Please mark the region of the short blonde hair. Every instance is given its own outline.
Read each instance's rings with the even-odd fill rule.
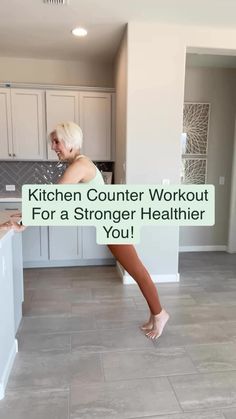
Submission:
[[[79,149],[82,147],[83,139],[83,134],[81,129],[76,123],[69,121],[67,122],[59,123],[55,128],[49,135],[50,139],[54,133],[56,133],[58,140],[63,141],[64,144],[67,149]]]

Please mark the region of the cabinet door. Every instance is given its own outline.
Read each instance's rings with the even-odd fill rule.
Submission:
[[[107,160],[111,160],[111,94],[107,93],[89,92],[80,92],[80,125],[82,129],[84,141],[83,148],[83,153],[95,161]]]
[[[32,227],[28,227],[23,231],[22,236],[23,258],[23,263],[32,262],[44,261],[48,259],[48,234],[47,227],[41,227],[36,226]]]
[[[12,131],[11,120],[10,97],[10,90],[8,89],[0,89],[0,159],[5,159],[3,160],[12,159],[12,153],[13,155],[12,146]]]
[[[6,211],[10,210],[11,211],[15,211],[16,213],[21,212],[22,205],[21,202],[7,202],[3,201],[5,202],[0,202],[0,211]],[[10,219],[10,214],[9,217]]]
[[[0,325],[0,401],[4,396],[4,392],[7,381],[15,354],[15,333],[14,310],[13,289],[12,260],[11,237],[5,239],[1,248],[1,242],[0,245],[0,320],[1,318]]]
[[[12,238],[12,252],[13,258],[12,262],[13,274],[14,299],[14,307],[15,329],[15,333],[16,333],[20,324],[22,316],[22,303],[24,299],[23,271],[22,248],[22,235],[18,233],[15,233]]]
[[[47,130],[47,134],[48,136],[58,123],[69,121],[72,121],[78,124],[79,113],[78,94],[77,92],[69,91],[46,91],[46,108]],[[48,141],[48,160],[58,160],[55,152],[51,150],[51,146]]]
[[[42,91],[38,90],[11,89],[12,122],[13,134],[13,156],[17,159],[37,160],[45,158],[45,135],[43,113],[43,98],[44,94]]]
[[[106,245],[101,245],[96,243],[96,228],[91,226],[86,226],[82,227],[82,232],[83,254],[83,258],[86,259],[114,259],[113,256],[110,251]]]
[[[49,256],[50,260],[73,260],[81,258],[81,229],[77,227],[71,226],[67,227],[63,226],[61,227],[49,227]]]

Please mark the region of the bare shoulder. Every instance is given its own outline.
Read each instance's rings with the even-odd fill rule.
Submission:
[[[75,161],[69,165],[60,179],[58,183],[64,184],[62,183],[72,184],[80,182],[86,175],[88,168],[88,166],[85,160],[86,159],[80,159]]]

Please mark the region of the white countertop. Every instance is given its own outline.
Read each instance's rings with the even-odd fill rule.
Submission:
[[[21,202],[22,200],[22,198],[18,196],[11,196],[4,195],[0,196],[0,202]]]

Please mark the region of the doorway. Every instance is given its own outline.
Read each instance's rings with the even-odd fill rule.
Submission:
[[[186,111],[190,113],[189,122],[183,126],[183,131],[188,140],[188,129],[192,134],[192,146],[187,153],[182,155],[184,178],[183,183],[205,183],[215,185],[215,225],[207,227],[180,227],[180,252],[197,251],[221,251],[236,253],[236,123],[236,56],[231,56],[191,52],[187,53],[186,60],[184,106]],[[208,117],[207,136],[203,141],[204,147],[198,147],[202,140],[194,137],[194,130],[191,125],[196,118],[196,131],[202,133],[206,127],[206,116]],[[203,125],[199,126],[199,116],[203,116]]]

